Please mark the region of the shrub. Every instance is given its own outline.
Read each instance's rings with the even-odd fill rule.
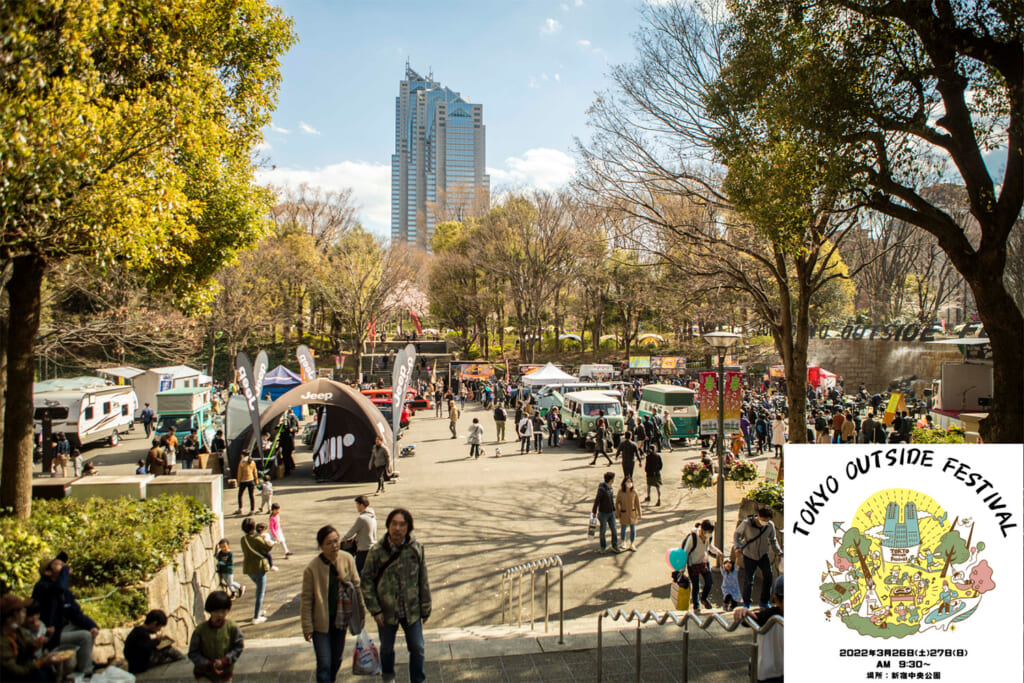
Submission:
[[[711,486],[713,477],[713,472],[711,467],[700,462],[695,462],[684,465],[682,472],[682,480],[684,484],[693,488],[706,488]]]
[[[952,427],[946,430],[942,429],[915,428],[912,431],[911,443],[918,444],[941,444],[945,443],[954,444],[961,444],[965,443],[963,429]]]
[[[745,497],[762,505],[766,505],[780,511],[783,510],[784,494],[784,489],[783,482],[762,481],[749,492]]]
[[[0,577],[11,591],[27,596],[37,579],[39,562],[61,551],[68,553],[72,567],[71,584],[84,609],[103,627],[118,626],[135,620],[146,611],[145,597],[134,587],[173,561],[191,537],[213,522],[214,515],[194,499],[180,496],[160,496],[146,501],[93,499],[83,502],[68,499],[34,502],[31,519],[24,521],[10,517],[0,518]]]
[[[735,462],[727,472],[726,479],[739,482],[747,482],[756,480],[760,475],[757,466],[748,461],[741,460]]]

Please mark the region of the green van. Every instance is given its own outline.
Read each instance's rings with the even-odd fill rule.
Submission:
[[[595,429],[597,418],[603,413],[607,421],[610,433],[616,442],[626,429],[621,402],[602,391],[573,391],[563,397],[562,418],[568,436],[577,439],[581,448],[585,448]]]
[[[646,415],[653,415],[656,411],[660,416],[667,410],[672,420],[674,429],[673,437],[678,439],[697,438],[699,434],[699,412],[695,402],[696,391],[680,386],[660,384],[643,385],[638,414],[642,418]]]

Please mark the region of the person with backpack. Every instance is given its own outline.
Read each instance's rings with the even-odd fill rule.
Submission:
[[[712,589],[713,578],[707,555],[709,551],[721,559],[725,555],[711,542],[716,525],[706,518],[690,532],[684,539],[681,545],[682,549],[687,552],[687,571],[691,584],[691,597],[695,612],[699,612],[701,606],[710,610],[712,606],[708,598]],[[703,589],[699,587],[703,579]]]
[[[755,515],[751,515],[737,526],[734,535],[734,543],[736,559],[743,558],[744,580],[742,590],[742,595],[745,609],[750,607],[751,597],[754,575],[757,570],[761,570],[762,578],[761,604],[764,608],[768,606],[772,582],[772,572],[769,552],[770,548],[781,558],[783,553],[777,539],[772,509],[764,505]]]
[[[494,409],[493,417],[495,424],[495,434],[496,432],[495,443],[503,443],[505,439],[505,427],[508,416],[507,411],[503,403],[499,403]]]

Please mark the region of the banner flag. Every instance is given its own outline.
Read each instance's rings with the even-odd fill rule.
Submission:
[[[724,377],[724,430],[736,432],[740,431],[740,426],[742,403],[742,373],[735,371],[727,371]]]
[[[266,352],[261,350],[257,356],[253,367],[254,375],[255,391],[257,398],[261,398],[264,381],[268,366],[268,356]]]
[[[235,362],[236,372],[241,393],[245,399],[249,414],[252,427],[252,437],[255,444],[254,451],[256,460],[261,471],[264,469],[264,455],[262,451],[262,437],[260,427],[259,404],[258,397],[255,391],[255,381],[251,361],[245,352],[240,352],[236,355]]]
[[[305,345],[299,345],[296,351],[296,355],[300,368],[300,372],[303,382],[308,382],[317,378],[316,365],[311,350]]]
[[[392,380],[392,418],[393,440],[391,452],[392,467],[394,467],[396,458],[398,437],[402,412],[405,404],[406,394],[410,384],[415,363],[416,354],[415,345],[408,344],[397,354],[395,359]]]
[[[418,317],[414,311],[410,309],[410,315],[415,327],[417,334],[422,334],[423,332],[422,327],[420,321]]]
[[[717,419],[718,399],[717,372],[700,372],[699,377],[700,424],[701,434],[712,434],[717,433]]]

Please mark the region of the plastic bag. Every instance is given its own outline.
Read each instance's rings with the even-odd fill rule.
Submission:
[[[107,666],[104,670],[93,675],[91,681],[98,683],[135,683],[136,677],[132,674],[115,666]]]
[[[379,675],[381,671],[380,657],[377,649],[367,630],[364,628],[357,638],[353,655],[353,667],[352,671],[353,675]]]
[[[596,517],[592,515],[589,520],[588,527],[588,536],[592,537],[596,535],[597,530],[598,526],[598,521]]]

